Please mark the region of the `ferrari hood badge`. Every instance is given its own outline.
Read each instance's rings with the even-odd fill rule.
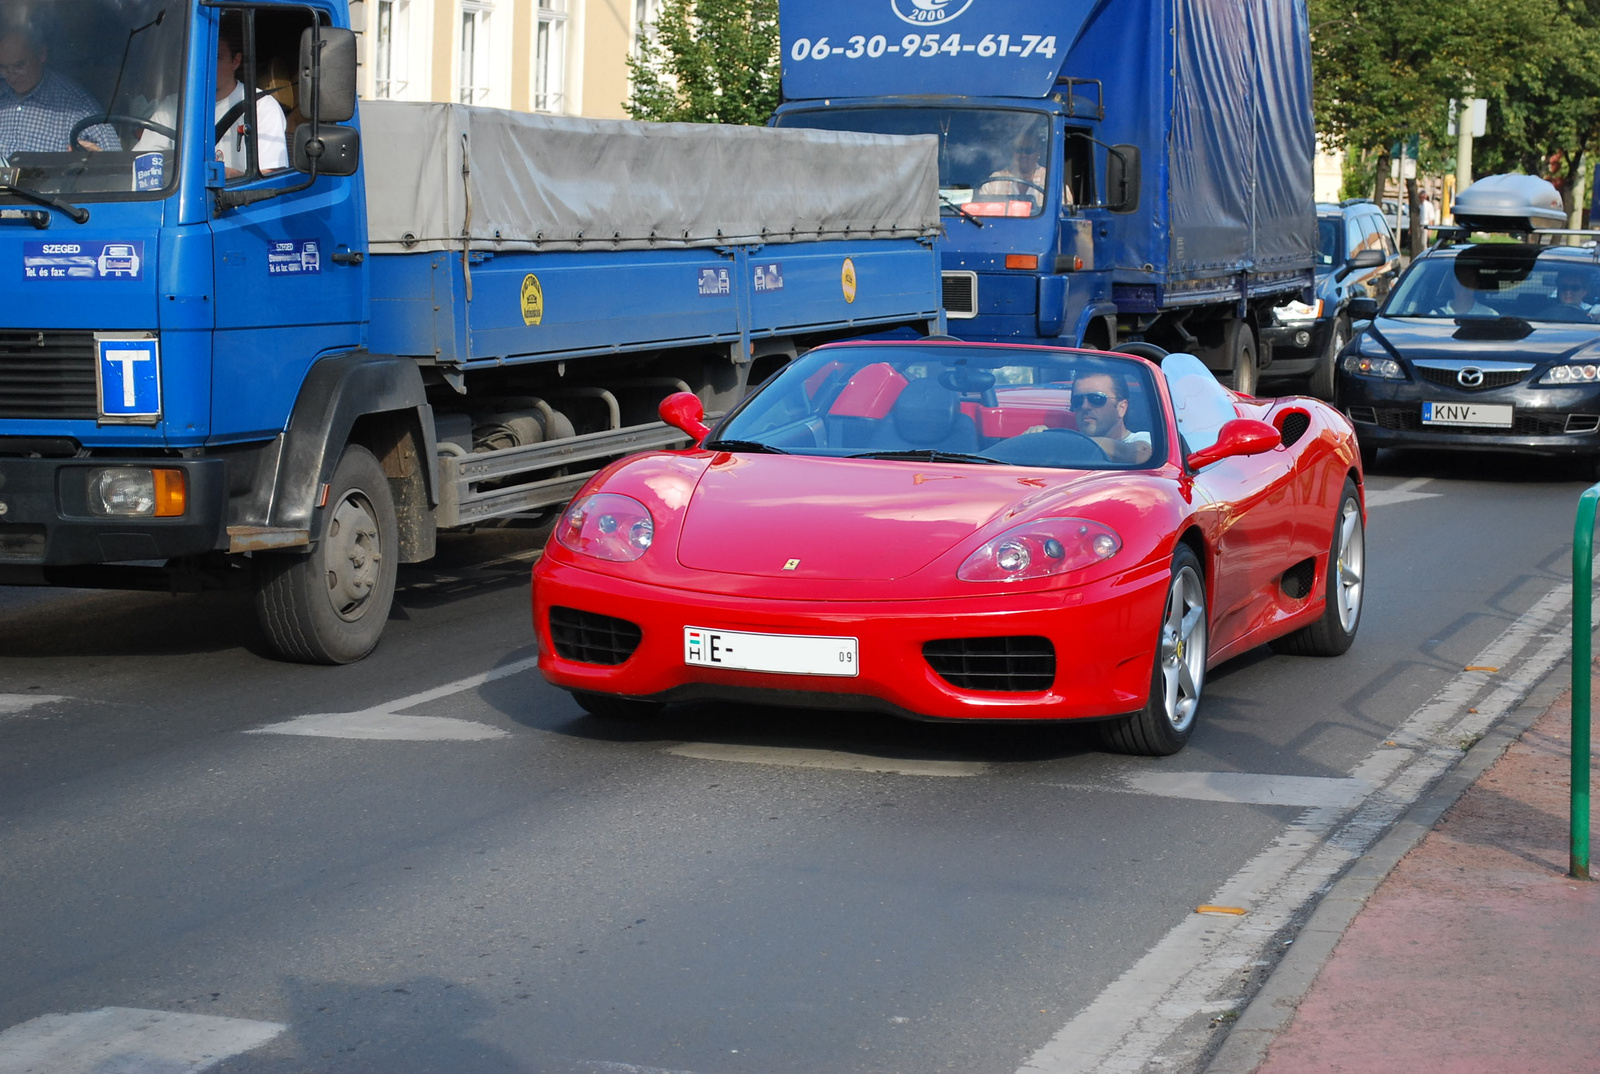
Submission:
[[[800,560],[792,558],[787,560],[782,569],[786,571],[793,571],[799,566]]]

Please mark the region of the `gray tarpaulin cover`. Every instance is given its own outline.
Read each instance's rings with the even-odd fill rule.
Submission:
[[[371,252],[390,253],[448,250],[539,250],[676,248],[749,242],[932,236],[940,230],[936,138],[693,124],[661,124],[538,115],[454,104],[368,101],[361,108]]]

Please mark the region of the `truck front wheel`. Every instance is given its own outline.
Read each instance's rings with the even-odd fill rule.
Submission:
[[[273,648],[286,659],[307,663],[344,664],[364,658],[376,645],[390,611],[396,580],[397,520],[389,483],[375,457],[364,447],[352,444],[345,449],[330,484],[325,508],[327,522],[323,537],[308,555],[258,555],[255,601],[260,624]]]
[[[1227,368],[1232,371],[1223,382],[1239,394],[1252,396],[1256,394],[1259,372],[1257,361],[1257,344],[1254,331],[1249,323],[1235,318],[1231,318],[1225,322],[1223,338],[1223,352],[1227,359]]]

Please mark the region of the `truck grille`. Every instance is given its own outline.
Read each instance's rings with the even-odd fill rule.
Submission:
[[[1053,646],[1049,639],[1036,636],[1007,636],[1001,637],[945,639],[926,642],[923,648],[924,658],[941,678],[960,689],[997,692],[1041,692],[1049,689],[1054,682],[1056,658]]]
[[[624,663],[633,653],[643,638],[640,628],[629,621],[571,608],[552,606],[549,611],[549,622],[552,639],[557,652],[562,658],[582,663],[614,666]]]
[[[92,330],[40,331],[0,329],[0,419],[95,419],[99,416],[95,375],[96,349]]]
[[[976,293],[977,287],[977,275],[973,272],[944,272],[942,276],[942,299],[947,319],[962,319],[975,317],[977,313]]]

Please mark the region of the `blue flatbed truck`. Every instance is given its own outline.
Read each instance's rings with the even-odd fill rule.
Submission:
[[[1249,394],[1271,355],[1260,336],[1270,308],[1309,292],[1313,279],[1316,228],[1312,180],[1314,145],[1306,0],[785,0],[780,6],[783,104],[772,122],[781,127],[933,134],[940,139],[940,181],[947,231],[944,253],[944,302],[951,332],[967,339],[1053,342],[1101,347],[1136,339],[1198,354],[1224,381]]]
[[[795,131],[591,121],[447,105],[360,102],[355,99],[355,42],[343,2],[216,4],[200,0],[0,0],[0,33],[20,24],[48,47],[49,66],[106,104],[55,144],[0,144],[0,350],[0,584],[188,590],[250,587],[268,641],[286,659],[337,664],[361,658],[376,644],[392,604],[397,564],[429,559],[439,530],[558,508],[605,459],[683,439],[655,418],[662,397],[687,388],[716,413],[805,347],[867,332],[941,332],[936,165],[933,140]],[[290,168],[263,167],[272,157],[270,107],[285,112]],[[235,49],[241,103],[224,114],[219,82]]]

